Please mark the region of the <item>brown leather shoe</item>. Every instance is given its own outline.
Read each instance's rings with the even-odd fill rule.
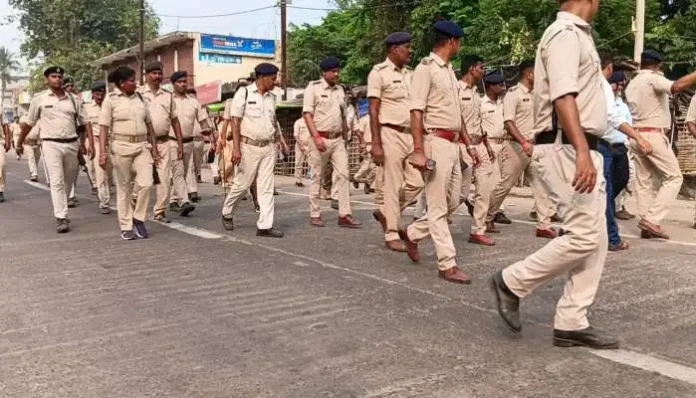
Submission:
[[[537,228],[536,231],[536,237],[548,239],[554,239],[559,236],[556,230],[552,228],[546,229],[541,229]]]
[[[357,229],[355,228],[360,228],[361,224],[360,222],[356,220],[350,215],[345,215],[347,216],[339,217],[338,221],[338,225],[339,227],[350,228]]]
[[[325,227],[325,224],[320,217],[312,217],[310,221],[310,225],[314,227]]]
[[[495,242],[491,239],[485,235],[481,234],[470,234],[470,236],[468,242],[470,243],[482,245],[487,246],[494,246]]]
[[[404,242],[400,240],[393,240],[391,241],[387,241],[385,242],[385,246],[390,250],[396,252],[404,253],[408,251]]]
[[[469,276],[462,270],[456,266],[444,271],[440,270],[439,273],[440,278],[444,279],[450,282],[462,284],[471,284],[471,280]]]
[[[662,228],[658,225],[649,222],[643,219],[642,218],[638,225],[638,226],[642,231],[646,231],[655,237],[667,240],[669,240],[669,236],[663,232]]]
[[[497,229],[494,222],[486,222],[486,233],[500,233],[500,230]]]
[[[415,263],[419,262],[421,258],[418,247],[418,243],[411,241],[406,230],[401,230],[398,232],[400,237],[405,244],[406,248],[406,252],[411,261]]]
[[[378,209],[373,212],[373,215],[374,219],[380,223],[384,233],[387,229],[386,220],[386,219],[382,212]]]
[[[614,245],[616,246],[610,244],[608,248],[609,251],[614,252],[624,251],[629,249],[629,245],[627,242],[623,241],[621,241],[618,245]]]

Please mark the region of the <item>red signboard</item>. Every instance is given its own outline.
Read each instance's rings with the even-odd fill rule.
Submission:
[[[203,105],[206,105],[218,102],[221,100],[221,93],[222,81],[217,81],[201,85],[196,87],[198,101]]]

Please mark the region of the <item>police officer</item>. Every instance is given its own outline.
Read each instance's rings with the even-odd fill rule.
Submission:
[[[37,125],[32,128],[24,141],[23,148],[24,152],[27,156],[27,161],[30,174],[30,181],[34,182],[38,182],[39,161],[41,161],[41,154],[40,135],[38,125]],[[18,147],[19,139],[19,135],[15,144],[15,147]],[[21,134],[21,121],[20,123],[20,136]]]
[[[501,167],[501,178],[491,194],[487,217],[486,221],[490,224],[494,223],[495,216],[503,202],[523,173],[525,174],[525,180],[530,182],[538,216],[538,223],[535,236],[550,239],[556,238],[557,233],[551,226],[551,219],[555,212],[555,208],[539,179],[536,177],[535,170],[531,163],[534,136],[533,131],[534,124],[533,115],[532,91],[534,84],[534,61],[523,61],[519,67],[520,80],[517,85],[508,90],[503,101],[503,110],[505,129],[508,134],[506,143],[503,147],[499,156],[500,162],[508,162],[507,167]]]
[[[295,185],[298,187],[304,187],[303,178],[305,174],[305,170],[304,165],[308,158],[311,135],[303,118],[300,118],[295,121],[293,128],[293,134],[295,141],[295,181],[296,179]]]
[[[91,169],[89,164],[82,153],[78,153],[78,172],[75,176],[75,181],[69,194],[68,199],[68,207],[73,208],[77,206],[79,202],[76,196],[76,187],[79,175],[79,171],[83,169],[88,176],[91,187],[93,193],[96,193],[94,185],[92,183],[94,180],[94,176],[93,169]],[[81,108],[81,112],[87,119],[87,114],[82,101],[77,95],[77,91],[73,77],[64,77],[63,82],[63,89],[68,93],[73,94],[76,99],[77,106]],[[81,142],[85,142],[84,132],[80,138]],[[89,122],[85,127],[89,130]]]
[[[147,63],[145,67],[147,84],[138,90],[148,105],[149,111],[155,131],[157,148],[162,160],[157,163],[157,171],[160,181],[156,186],[156,195],[154,209],[154,217],[156,221],[166,223],[170,222],[165,213],[169,199],[172,177],[172,166],[174,161],[183,159],[184,150],[180,123],[177,118],[176,105],[172,93],[161,88],[163,77],[163,68],[160,62],[155,61]],[[182,216],[186,216],[196,208],[190,204],[184,208],[175,208]]]
[[[6,174],[6,166],[5,153],[9,151],[12,147],[12,135],[10,129],[5,125],[4,120],[1,115],[5,114],[4,113],[0,105],[0,135],[3,140],[3,148],[0,148],[0,203],[5,201],[4,195]]]
[[[19,137],[21,133],[21,129],[19,125],[19,117],[15,116],[17,117],[14,117],[13,121],[9,126],[11,141],[13,148],[16,147]],[[18,158],[19,161],[22,158]]]
[[[108,81],[116,86],[103,102],[99,118],[100,132],[99,166],[102,170],[106,170],[109,158],[109,142],[111,149],[111,158],[116,179],[117,195],[117,211],[122,240],[146,239],[150,236],[145,224],[151,190],[153,183],[153,164],[161,160],[158,146],[150,144],[156,142],[155,131],[147,104],[136,90],[135,71],[127,67],[119,67],[108,76]],[[138,190],[135,204],[131,203],[134,187]]]
[[[496,243],[485,234],[500,232],[495,229],[492,221],[486,220],[492,191],[500,177],[501,169],[500,161],[497,156],[508,143],[505,137],[502,96],[505,92],[505,83],[504,78],[500,72],[494,71],[485,75],[484,80],[486,87],[486,94],[481,101],[480,113],[482,134],[479,144],[475,146],[479,157],[482,160],[480,166],[475,169],[475,178],[476,192],[474,196],[474,208],[469,242],[481,245],[492,246]]]
[[[199,123],[194,123],[193,137],[194,141],[194,146],[191,158],[192,165],[189,166],[186,181],[189,194],[189,199],[194,203],[198,203],[201,199],[198,193],[198,184],[202,183],[201,174],[202,165],[205,160],[206,148],[206,138],[213,148],[216,146],[215,137],[212,133],[213,125],[205,105],[201,105],[201,111],[204,115],[208,125],[208,129],[203,129]],[[189,88],[187,94],[197,99],[197,91],[193,88]]]
[[[404,253],[406,249],[398,234],[403,227],[401,223],[401,213],[404,208],[417,200],[424,187],[422,174],[411,164],[405,160],[414,150],[410,126],[409,104],[411,89],[412,72],[407,65],[411,56],[411,46],[412,36],[404,31],[390,34],[385,40],[387,51],[387,60],[374,66],[368,77],[368,92],[372,138],[372,155],[375,163],[384,168],[383,183],[383,204],[373,215],[382,225],[385,235],[385,245],[390,250]],[[399,195],[403,189],[403,196]]]
[[[411,123],[414,151],[407,161],[420,170],[427,171],[424,178],[427,204],[427,215],[416,221],[400,234],[406,244],[408,257],[415,262],[421,259],[417,243],[431,235],[434,242],[440,277],[453,283],[470,283],[470,277],[456,264],[456,252],[448,224],[447,219],[459,206],[459,198],[461,186],[461,169],[459,143],[461,133],[466,146],[471,145],[462,120],[461,101],[456,77],[450,61],[459,52],[463,30],[451,21],[439,21],[432,26],[435,44],[431,53],[420,62],[413,74],[410,102]]]
[[[48,89],[34,96],[31,102],[28,114],[21,125],[22,131],[16,150],[18,155],[23,154],[23,144],[32,127],[38,124],[40,129],[43,154],[50,181],[51,195],[58,233],[65,233],[70,231],[70,222],[68,218],[68,193],[72,190],[78,171],[78,152],[85,153],[84,142],[84,134],[78,135],[78,131],[83,133],[85,124],[85,117],[74,95],[65,91],[62,86],[62,80],[64,72],[63,67],[54,66],[48,68],[43,72],[46,78]]]
[[[106,85],[104,81],[97,81],[91,86],[92,101],[84,105],[89,126],[88,135],[89,142],[88,151],[89,159],[87,160],[88,164],[93,164],[94,176],[94,183],[96,186],[100,212],[102,214],[110,214],[110,183],[113,170],[111,160],[107,152],[107,158],[106,167],[102,168],[98,165],[101,155],[99,118],[101,113],[101,109],[106,93]]]
[[[252,84],[237,91],[231,105],[231,125],[233,137],[233,161],[237,168],[232,187],[223,204],[222,211],[222,223],[224,228],[229,231],[235,230],[233,217],[238,205],[256,179],[260,210],[259,219],[257,223],[257,236],[280,238],[285,234],[273,227],[274,219],[274,171],[276,155],[274,142],[278,140],[281,133],[275,114],[276,96],[272,91],[276,83],[278,69],[274,64],[262,63],[255,67],[256,81]]]
[[[360,222],[354,219],[351,214],[351,209],[349,187],[348,155],[345,144],[345,136],[347,132],[346,119],[346,103],[344,90],[339,84],[340,60],[334,57],[330,57],[323,60],[320,64],[323,75],[322,79],[310,82],[304,94],[303,105],[303,116],[312,137],[310,145],[310,161],[315,177],[309,189],[311,226],[324,227],[325,225],[321,218],[319,199],[319,195],[321,180],[329,163],[333,165],[333,171],[336,175],[336,189],[338,193],[339,215],[338,223],[339,227],[356,228],[360,227]]]
[[[627,87],[625,94],[633,119],[633,124],[638,132],[652,147],[652,152],[648,155],[642,153],[638,141],[630,140],[630,149],[634,156],[636,178],[635,182],[640,220],[638,226],[642,231],[642,238],[658,238],[669,239],[668,235],[662,230],[661,223],[668,213],[671,205],[679,193],[683,180],[679,165],[666,134],[671,130],[671,116],[669,106],[669,96],[686,90],[696,83],[696,72],[687,75],[674,82],[664,77],[662,56],[654,50],[645,50],[641,56],[641,69]],[[663,176],[658,189],[654,190],[653,179],[654,174]]]
[[[547,28],[539,44],[536,55],[534,95],[535,123],[535,143],[532,160],[539,177],[556,204],[563,223],[564,235],[551,241],[537,252],[492,276],[491,283],[500,316],[512,331],[520,332],[522,327],[520,319],[519,302],[551,279],[565,273],[568,278],[562,296],[556,307],[552,344],[562,347],[583,346],[606,349],[619,348],[618,340],[590,327],[586,311],[592,305],[602,273],[607,252],[607,232],[604,214],[606,205],[605,184],[601,171],[603,158],[596,150],[599,137],[605,132],[607,117],[607,106],[600,85],[600,62],[592,37],[592,29],[590,23],[597,14],[599,2],[595,0],[562,0],[556,21]]]
[[[173,198],[172,204],[178,204],[181,216],[187,216],[195,207],[190,201],[189,193],[186,178],[192,160],[194,149],[194,125],[199,124],[204,131],[208,129],[207,115],[201,108],[200,102],[193,96],[188,94],[187,71],[176,71],[171,76],[170,80],[173,84],[174,94],[174,102],[181,130],[183,147],[183,155],[182,159],[172,160],[172,180]],[[177,150],[174,146],[170,146],[170,158],[175,159]],[[170,139],[173,143],[176,139],[170,129]]]

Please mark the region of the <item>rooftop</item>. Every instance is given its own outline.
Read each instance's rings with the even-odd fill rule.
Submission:
[[[145,43],[144,48],[145,53],[148,53],[158,49],[170,46],[170,45],[183,42],[197,38],[197,34],[192,32],[172,32]],[[134,57],[137,57],[139,53],[139,44],[117,52],[94,61],[94,65],[98,67],[102,67]]]

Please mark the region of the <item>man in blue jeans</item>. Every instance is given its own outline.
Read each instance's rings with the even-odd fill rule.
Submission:
[[[619,96],[624,83],[624,74],[620,72],[613,72],[613,57],[607,53],[600,53],[600,59],[605,79],[600,82],[607,102],[608,124],[607,130],[599,141],[598,150],[602,154],[604,162],[604,175],[606,182],[606,190],[607,202],[606,213],[609,243],[609,250],[614,252],[626,250],[630,247],[627,242],[621,240],[615,217],[615,199],[626,186],[629,179],[629,169],[628,150],[626,144],[627,136],[636,140],[642,151],[647,154],[653,151],[651,147],[631,126],[632,122],[630,112]]]

